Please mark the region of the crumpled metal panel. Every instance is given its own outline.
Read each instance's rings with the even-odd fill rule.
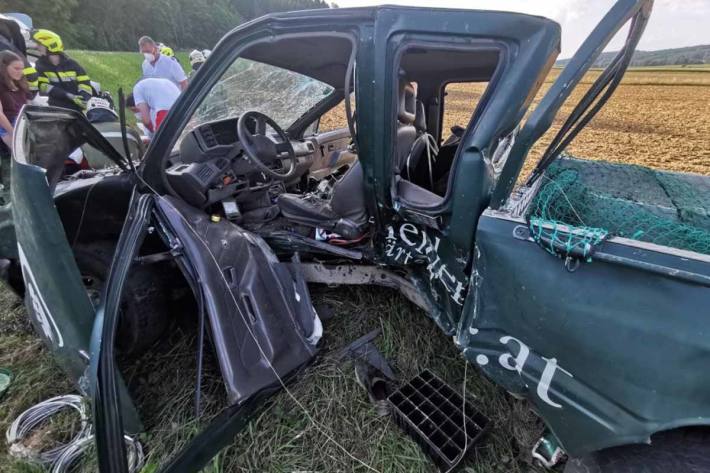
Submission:
[[[266,243],[259,237],[226,220],[214,222],[205,213],[171,197],[158,199],[159,219],[180,243],[184,261],[191,268],[193,283],[202,293],[209,322],[211,338],[226,387],[230,404],[238,404],[259,391],[278,382],[277,374],[281,378],[303,365],[315,355],[316,347],[308,341],[320,324],[301,276],[286,264],[280,263]]]
[[[710,272],[709,263],[608,240],[598,252],[609,256],[572,266],[547,252],[530,239],[521,239],[515,231],[521,222],[484,214],[477,231],[475,269],[457,340],[467,358],[496,382],[510,391],[528,397],[569,454],[576,456],[611,446],[645,442],[652,433],[687,425],[710,425],[710,384],[704,374],[710,359],[710,342],[704,330],[710,295],[706,285],[680,277],[687,272],[706,277]]]

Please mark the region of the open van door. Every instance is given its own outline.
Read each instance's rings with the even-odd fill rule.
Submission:
[[[461,10],[454,15],[448,10],[413,8],[404,14],[397,7],[381,7],[376,20],[375,49],[365,50],[359,64],[375,63],[374,80],[357,80],[359,157],[365,173],[366,194],[373,200],[370,212],[378,227],[374,239],[376,250],[387,264],[404,268],[431,307],[428,314],[447,335],[455,335],[468,289],[476,222],[489,202],[491,191],[499,171],[494,149],[515,134],[519,123],[559,53],[560,29],[557,23],[545,18],[508,12]],[[468,125],[458,142],[436,156],[436,165],[447,163],[438,180],[446,183],[436,190],[431,172],[425,180],[416,180],[408,170],[411,155],[425,128],[435,142],[447,140],[441,135],[446,84],[462,81],[489,83],[477,107],[471,106]]]
[[[708,307],[709,256],[688,251],[667,252],[658,246],[623,238],[607,238],[601,229],[554,226],[554,232],[535,234],[525,211],[545,177],[544,171],[609,98],[622,77],[647,22],[652,5],[650,0],[619,0],[599,23],[528,119],[517,138],[494,191],[489,208],[481,216],[476,231],[473,274],[456,340],[468,359],[510,392],[529,398],[568,454],[576,456],[618,445],[647,442],[653,433],[686,425],[707,425],[710,421],[710,383],[702,376],[710,359],[710,348],[701,327],[707,324],[701,307]],[[631,24],[625,46],[575,107],[525,187],[510,198],[529,148],[548,130],[559,109],[616,32],[626,24]]]
[[[25,106],[17,120],[14,136],[11,191],[11,206],[16,236],[16,246],[25,286],[25,300],[30,321],[61,366],[84,393],[86,388],[85,376],[90,356],[90,339],[95,316],[95,311],[83,282],[55,205],[54,190],[64,171],[65,159],[74,150],[87,142],[103,153],[124,171],[128,170],[125,159],[77,112],[59,108]],[[138,417],[123,383],[119,381],[122,407],[128,432],[138,432],[140,427]]]

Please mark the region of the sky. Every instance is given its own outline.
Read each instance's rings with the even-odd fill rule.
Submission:
[[[560,58],[570,57],[592,29],[613,4],[614,0],[380,0],[335,0],[340,7],[351,7],[384,4],[395,4],[433,7],[482,9],[515,11],[543,16],[559,22],[562,26],[562,51]],[[655,0],[652,16],[637,49],[654,50],[704,44],[710,44],[710,0]],[[606,50],[618,50],[624,40],[618,34]]]

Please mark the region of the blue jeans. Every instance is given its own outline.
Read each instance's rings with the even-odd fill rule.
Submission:
[[[1,126],[0,129],[0,138],[1,138],[9,134],[9,132],[3,128]],[[10,122],[13,126],[15,125],[15,121],[14,120],[10,120]]]

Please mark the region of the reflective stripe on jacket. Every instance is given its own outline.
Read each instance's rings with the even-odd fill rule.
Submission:
[[[61,58],[60,63],[55,67],[46,56],[40,57],[35,66],[38,74],[38,87],[41,94],[49,96],[49,105],[57,106],[76,109],[76,105],[72,100],[73,96],[82,96],[86,101],[92,96],[92,90],[89,77],[84,69],[74,60],[65,54],[61,54]]]
[[[39,75],[37,71],[34,66],[28,65],[23,70],[24,75],[28,83],[31,93],[34,94],[39,91],[39,83],[38,81]]]

